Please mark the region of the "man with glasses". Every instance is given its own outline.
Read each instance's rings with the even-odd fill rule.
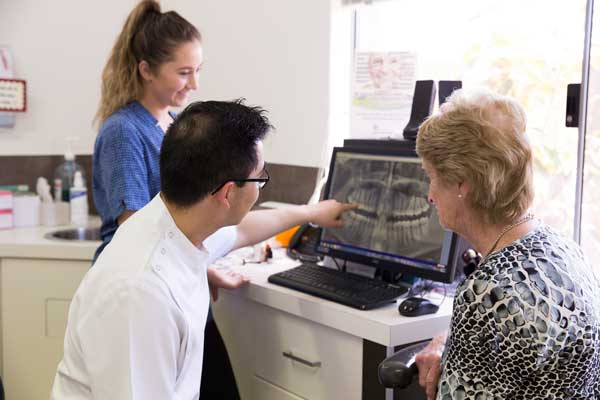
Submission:
[[[242,101],[226,102],[209,101],[190,104],[176,119],[165,134],[160,156],[161,192],[147,205],[125,221],[82,281],[70,306],[63,359],[59,365],[51,399],[197,399],[199,395],[198,379],[202,368],[203,338],[209,303],[207,267],[218,258],[234,249],[259,242],[287,228],[310,221],[326,227],[342,226],[340,215],[353,206],[330,200],[316,204],[277,210],[249,211],[258,198],[259,190],[270,180],[263,158],[263,139],[271,127],[261,108],[245,106]]]
[[[264,163],[264,166],[263,171],[264,177],[259,178],[237,179],[231,179],[227,181],[229,181],[238,183],[243,182],[256,182],[259,189],[261,189],[269,182],[270,178],[270,176],[266,167],[266,163]],[[227,182],[223,182],[220,186],[215,189],[211,194],[212,195],[216,194]]]

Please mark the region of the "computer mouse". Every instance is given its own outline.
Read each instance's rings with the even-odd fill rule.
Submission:
[[[434,313],[439,310],[439,306],[426,299],[422,297],[411,297],[406,299],[399,304],[398,311],[402,316],[412,317],[425,315]]]

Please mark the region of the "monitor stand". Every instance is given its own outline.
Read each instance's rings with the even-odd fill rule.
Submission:
[[[345,271],[353,273],[370,278],[375,278],[376,272],[376,268],[358,263],[350,261],[346,261],[336,258],[337,265],[331,257],[325,255],[323,262],[323,266],[331,268],[338,269],[338,264],[340,268],[345,266]]]
[[[345,266],[345,272],[352,273],[374,279],[381,277],[381,280],[388,283],[399,284],[410,286],[410,284],[398,280],[391,271],[379,270],[374,267],[350,261],[347,261],[336,259],[338,265],[341,267]],[[337,269],[338,267],[330,256],[325,256],[322,264],[326,267]]]

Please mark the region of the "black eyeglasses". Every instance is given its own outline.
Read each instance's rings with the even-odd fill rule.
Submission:
[[[269,182],[270,178],[268,171],[265,166],[263,170],[266,175],[266,177],[262,178],[258,178],[236,179],[229,179],[224,182],[220,185],[212,192],[211,191],[211,195],[213,195],[219,191],[223,186],[229,182],[256,182],[259,189],[262,189]]]

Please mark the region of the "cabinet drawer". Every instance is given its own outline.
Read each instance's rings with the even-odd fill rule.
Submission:
[[[84,261],[27,259],[8,259],[2,259],[0,274],[0,285],[3,362],[3,379],[7,399],[45,400],[49,398],[58,363],[62,359],[64,336],[70,302],[80,282],[90,266],[90,262]]]
[[[361,399],[362,365],[362,340],[359,338],[281,311],[271,309],[257,315],[256,326],[256,355],[254,369],[256,375],[298,396],[312,400],[353,399]]]
[[[253,394],[252,399],[269,400],[304,400],[301,398],[296,396],[291,393],[284,390],[265,381],[258,377],[254,376],[253,379],[253,387],[254,391]]]

